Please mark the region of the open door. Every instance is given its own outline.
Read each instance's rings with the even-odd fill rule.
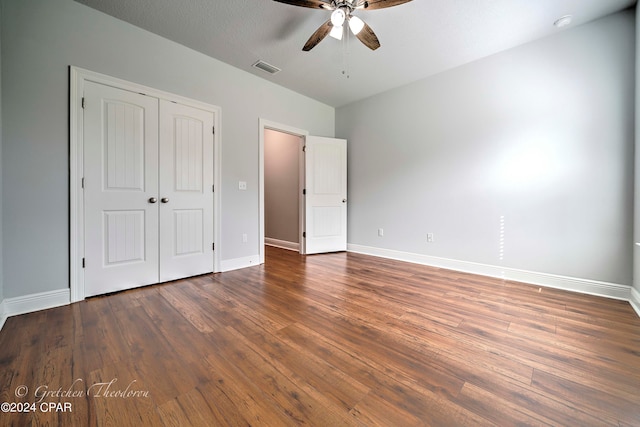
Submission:
[[[347,140],[312,136],[307,136],[305,147],[305,254],[311,254],[342,251],[347,250]]]

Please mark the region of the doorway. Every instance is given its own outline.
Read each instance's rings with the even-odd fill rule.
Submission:
[[[265,244],[299,252],[301,247],[300,235],[301,225],[301,203],[300,196],[302,189],[301,174],[304,170],[301,166],[302,161],[300,153],[304,146],[304,137],[270,129],[264,129],[264,166],[265,200],[264,208],[265,214]]]
[[[347,247],[347,140],[315,136],[310,136],[307,131],[260,119],[259,128],[259,174],[260,180],[259,195],[259,263],[265,263],[265,136],[268,130],[295,136],[304,144],[299,149],[298,225],[298,249],[301,254],[310,254],[345,251]]]
[[[277,245],[304,254],[304,243],[303,239],[304,225],[304,201],[302,192],[304,185],[304,163],[303,150],[305,139],[309,135],[308,131],[266,120],[260,119],[259,127],[260,209],[259,240],[259,263],[265,263],[265,244]],[[287,170],[277,175],[271,168],[268,180],[272,187],[280,182],[286,182],[287,191],[285,195],[278,195],[276,188],[266,188],[267,178],[266,172],[269,166],[285,166]],[[284,224],[283,219],[277,217],[282,214],[290,221],[296,221],[295,224]],[[287,157],[286,161],[275,158],[281,150]],[[270,218],[268,234],[266,218],[267,214]],[[268,196],[270,205],[268,214],[266,204]],[[297,153],[297,162],[295,162],[294,149]],[[295,200],[294,191],[297,191],[297,203]],[[279,202],[287,205],[278,206]],[[297,178],[295,169],[297,166]],[[297,208],[297,214],[293,211]]]

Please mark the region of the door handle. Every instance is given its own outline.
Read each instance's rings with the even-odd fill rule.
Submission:
[[[342,203],[346,203],[347,201],[346,197],[345,199],[342,200]]]
[[[162,204],[163,203],[167,203],[169,202],[169,198],[165,198],[167,197],[161,199]]]
[[[152,204],[156,203],[157,201],[158,200],[154,197],[152,197],[148,199],[148,202]]]

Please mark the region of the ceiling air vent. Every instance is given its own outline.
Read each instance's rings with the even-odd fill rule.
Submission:
[[[261,60],[260,60],[255,63],[252,66],[259,69],[264,71],[270,74],[275,74],[281,71],[281,69],[268,63]]]

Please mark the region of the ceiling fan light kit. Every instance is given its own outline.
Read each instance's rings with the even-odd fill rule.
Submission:
[[[380,47],[380,43],[377,37],[371,28],[360,18],[352,15],[355,10],[373,10],[391,7],[409,2],[412,0],[273,0],[278,2],[301,7],[321,9],[332,11],[330,18],[314,32],[303,47],[303,51],[309,51],[318,44],[328,35],[339,40],[342,39],[344,31],[343,24],[347,20],[351,32],[366,46],[372,50],[375,50]]]
[[[356,35],[363,29],[365,24],[364,23],[361,19],[355,16],[351,16],[349,20],[349,26],[353,34]]]
[[[337,8],[332,12],[331,17],[331,22],[334,27],[341,27],[345,20],[346,16],[346,14],[343,8]]]
[[[343,27],[341,26],[333,26],[329,34],[332,37],[338,40],[342,40],[343,34]]]

